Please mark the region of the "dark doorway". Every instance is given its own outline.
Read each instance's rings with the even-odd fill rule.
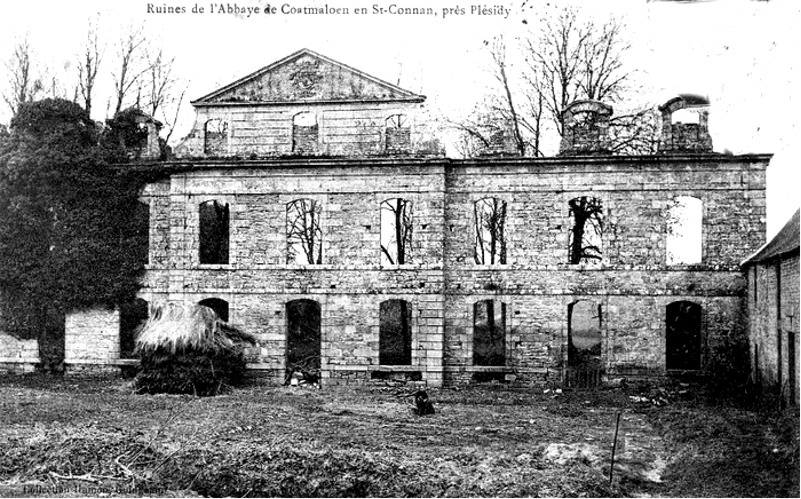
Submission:
[[[120,344],[120,359],[127,359],[134,358],[133,351],[134,353],[136,335],[140,327],[148,318],[149,313],[148,308],[148,302],[142,299],[138,298],[120,306],[120,318],[119,336]]]
[[[40,364],[43,370],[49,372],[60,372],[64,370],[65,348],[65,314],[61,311],[53,307],[44,307],[42,311],[41,323],[43,327],[39,336],[39,346]]]
[[[311,372],[319,371],[320,367],[321,343],[321,309],[319,303],[313,300],[306,299],[292,300],[286,304],[287,332],[287,373],[290,374],[294,371]]]
[[[229,305],[227,301],[217,298],[210,298],[199,301],[199,305],[203,305],[208,307],[215,311],[222,321],[228,322],[229,318]]]
[[[411,329],[411,308],[408,302],[404,300],[395,299],[385,301],[380,304],[379,323],[379,365],[411,365],[411,344],[412,340]]]
[[[668,305],[666,309],[666,368],[670,370],[698,370],[701,366],[701,306],[695,303],[687,301],[678,301]]]
[[[505,328],[506,304],[492,300],[483,300],[474,304],[474,321],[473,364],[479,366],[505,366],[505,345],[506,326]]]
[[[568,305],[568,371],[567,376],[568,386],[578,388],[591,388],[601,384],[603,371],[602,352],[601,307],[594,302],[586,300],[580,300]]]

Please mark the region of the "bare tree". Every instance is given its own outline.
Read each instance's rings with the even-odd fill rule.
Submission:
[[[613,19],[601,25],[580,18],[575,8],[564,8],[542,19],[542,27],[538,37],[525,39],[524,47],[530,74],[535,78],[538,84],[533,90],[542,94],[544,105],[560,137],[563,133],[562,111],[573,101],[581,99],[615,102],[624,94],[633,73],[624,66],[624,56],[631,46],[623,39],[621,22]]]
[[[594,197],[583,196],[569,200],[570,213],[572,224],[570,231],[569,254],[569,263],[576,264],[586,261],[600,261],[602,257],[603,213],[602,201]]]
[[[161,48],[156,51],[145,48],[147,67],[145,78],[148,94],[147,110],[151,116],[155,116],[158,110],[165,105],[165,101],[169,98],[170,92],[175,81],[172,75],[172,71],[174,58],[167,60]]]
[[[383,201],[380,206],[381,212],[381,243],[382,261],[391,265],[401,265],[409,262],[412,233],[412,202],[402,198],[396,198]]]
[[[519,41],[520,47],[510,53],[521,52],[525,62],[519,76],[513,77],[506,55],[508,51],[502,39],[497,39],[491,44],[486,41],[493,66],[493,73],[498,84],[477,113],[454,126],[463,135],[458,149],[470,153],[490,145],[489,135],[503,129],[514,141],[517,154],[536,156],[543,155],[543,139],[553,133],[561,137],[564,133],[563,110],[574,101],[586,99],[615,103],[631,91],[635,72],[626,66],[625,57],[630,47],[624,36],[625,26],[615,18],[602,24],[580,18],[576,8],[567,7],[547,11],[529,36]],[[657,131],[649,109],[626,110],[610,122],[611,152],[618,154],[640,154],[653,152]]]
[[[483,198],[475,202],[474,207],[475,238],[474,253],[475,263],[480,265],[489,264],[506,264],[506,241],[505,237],[506,205],[505,201],[493,198]]]
[[[287,217],[286,221],[287,255],[287,263],[322,264],[322,233],[320,221],[322,214],[322,205],[314,199],[298,199],[287,204],[286,209]]]
[[[145,47],[147,69],[143,79],[147,94],[146,110],[152,117],[156,119],[160,111],[163,123],[168,131],[165,140],[169,141],[178,118],[185,94],[185,89],[177,96],[175,92],[180,80],[173,75],[174,57],[168,58],[161,49],[155,50]]]
[[[11,55],[5,64],[8,88],[3,94],[3,99],[14,115],[22,103],[34,100],[46,90],[46,77],[43,71],[35,63],[33,53],[27,35],[15,45]]]
[[[114,79],[115,91],[114,97],[115,101],[114,115],[118,114],[123,108],[124,103],[134,90],[141,90],[140,79],[150,69],[147,63],[144,51],[145,45],[145,39],[142,27],[135,28],[131,27],[127,31],[117,43],[117,58],[114,64],[116,69],[111,72]]]
[[[611,154],[624,154],[628,155],[647,154],[654,154],[658,151],[659,139],[661,128],[661,117],[653,106],[644,106],[622,114],[616,115],[611,118],[608,131],[609,137],[609,146]]]
[[[58,98],[72,100],[74,103],[77,99],[77,94],[69,95],[69,92],[67,88],[62,82],[66,80],[63,76],[68,73],[70,64],[66,63],[63,68],[63,73],[59,77],[53,69],[48,70],[46,78],[48,83],[47,94],[50,97],[55,99]]]
[[[472,156],[485,152],[513,152],[521,156],[528,155],[541,156],[540,144],[542,109],[542,99],[530,93],[517,94],[511,65],[508,61],[506,44],[503,37],[497,37],[491,41],[485,41],[492,61],[490,70],[496,85],[495,91],[490,94],[486,100],[477,106],[468,118],[460,121],[449,121],[449,125],[461,133],[461,139],[456,148],[465,156]],[[512,150],[507,150],[506,142],[510,143]]]
[[[97,30],[95,26],[90,24],[87,30],[86,40],[81,52],[77,57],[78,69],[78,90],[87,114],[91,115],[92,103],[93,94],[100,64],[104,54],[104,49],[99,42]]]
[[[523,138],[521,131],[521,121],[525,122],[524,118],[517,113],[510,85],[509,76],[507,72],[506,51],[506,47],[503,38],[500,37],[495,39],[493,50],[491,51],[495,69],[495,76],[503,91],[501,101],[504,105],[502,115],[510,125],[515,145],[519,154],[524,155],[526,151],[526,143]]]

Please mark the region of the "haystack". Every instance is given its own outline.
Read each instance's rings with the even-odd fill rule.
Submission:
[[[207,395],[215,395],[227,387],[241,384],[245,372],[244,347],[248,344],[255,344],[255,338],[245,331],[229,325],[211,308],[201,305],[168,303],[154,308],[137,336],[135,351],[141,359],[141,369],[135,380],[137,393],[165,393]]]

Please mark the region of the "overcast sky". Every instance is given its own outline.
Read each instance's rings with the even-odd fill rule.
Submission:
[[[467,113],[482,96],[489,81],[484,41],[503,33],[508,41],[526,34],[543,5],[566,3],[558,0],[529,0],[521,10],[523,0],[475,2],[457,0],[329,0],[329,6],[353,8],[396,5],[403,7],[434,7],[437,17],[386,15],[253,15],[249,17],[208,13],[211,2],[188,0],[158,1],[61,1],[29,0],[4,7],[0,25],[0,58],[7,59],[17,38],[27,34],[37,56],[55,74],[72,74],[89,19],[99,19],[100,35],[107,43],[92,118],[104,120],[109,101],[110,77],[115,42],[127,25],[143,25],[148,37],[176,58],[175,71],[186,83],[188,100],[197,98],[304,47],[428,97],[427,106],[454,118]],[[629,59],[648,92],[636,97],[657,105],[678,93],[700,93],[711,98],[710,127],[716,151],[740,153],[775,153],[768,171],[768,236],[777,232],[798,206],[801,153],[799,134],[800,98],[793,93],[800,89],[798,45],[801,9],[795,0],[726,0],[695,2],[613,0],[580,3],[583,11],[602,21],[613,15],[624,20],[633,44]],[[327,2],[316,0],[242,0],[223,3],[244,7],[321,6]],[[178,139],[189,131],[195,114],[187,102],[173,137]],[[470,15],[472,5],[510,9],[510,15]],[[148,2],[155,7],[185,7],[187,14],[147,14]],[[464,16],[441,17],[441,9],[459,5],[467,12]],[[0,108],[0,124],[10,119],[7,107]],[[205,14],[191,14],[194,4],[205,7]],[[61,75],[68,88],[75,83]]]

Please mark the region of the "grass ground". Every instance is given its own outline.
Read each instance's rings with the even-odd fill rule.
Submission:
[[[111,492],[115,495],[302,496],[751,496],[798,497],[798,416],[775,417],[709,400],[701,394],[659,406],[631,401],[631,391],[611,390],[557,394],[534,390],[514,391],[495,387],[428,390],[438,413],[421,418],[411,413],[411,389],[367,387],[349,390],[251,386],[217,397],[132,395],[130,383],[117,379],[82,380],[32,375],[0,377],[0,495],[96,495]],[[616,414],[622,413],[613,485],[607,482]]]

